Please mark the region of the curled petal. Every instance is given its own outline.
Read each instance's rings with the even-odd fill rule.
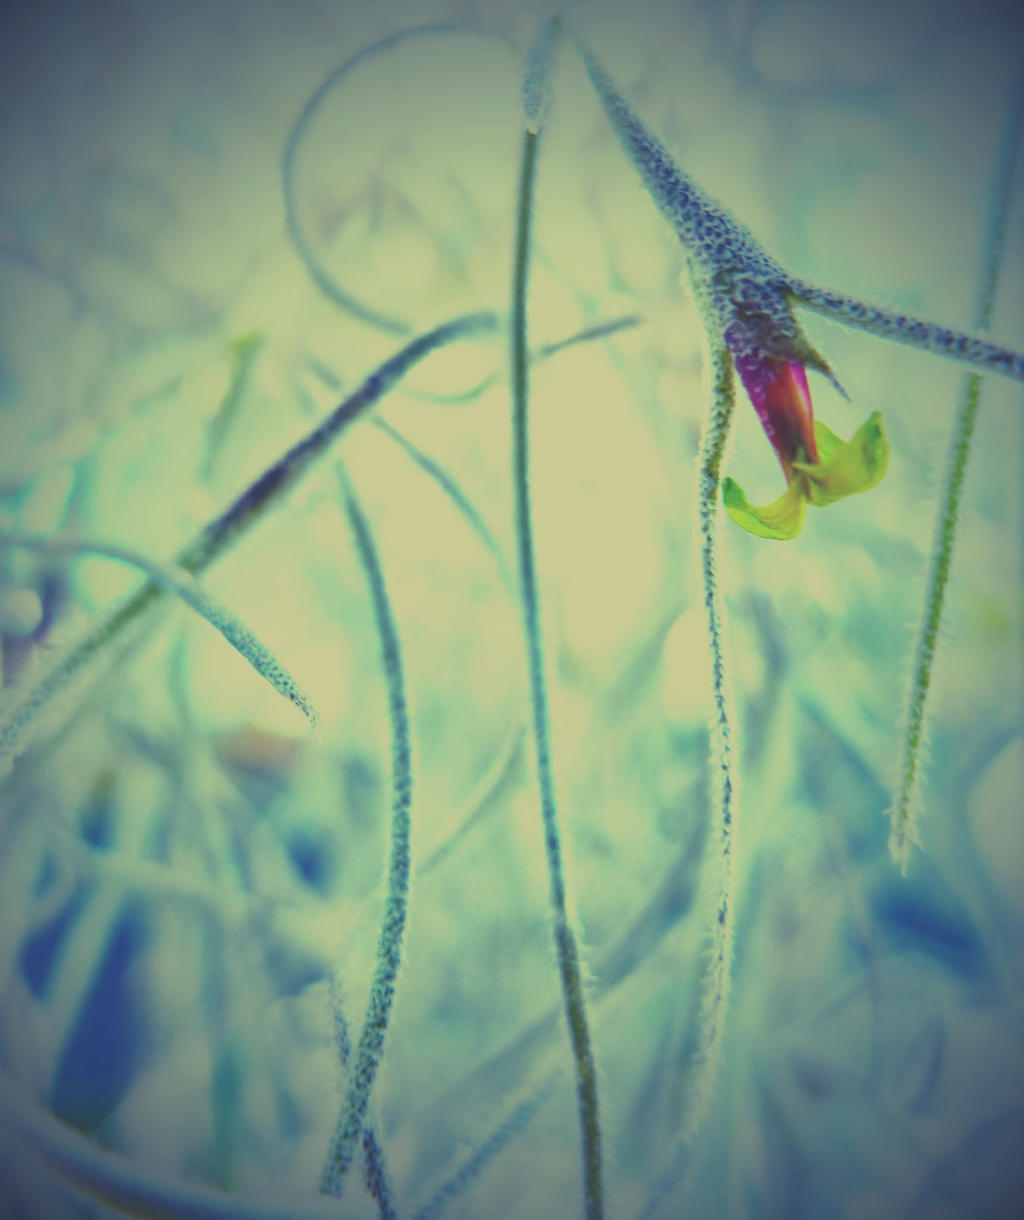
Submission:
[[[752,506],[737,482],[728,477],[723,480],[723,502],[727,512],[736,523],[749,532],[757,536],[770,539],[787,540],[796,537],[802,528],[805,510],[805,502],[798,482],[792,483],[784,494],[775,501],[760,508]]]
[[[844,442],[819,421],[815,421],[814,427],[820,460],[816,463],[793,461],[793,468],[804,488],[807,499],[813,505],[821,507],[853,494],[865,492],[881,482],[888,466],[889,448],[879,412],[873,412],[849,442]]]
[[[752,506],[736,481],[730,478],[723,479],[723,502],[731,518],[744,529],[759,537],[782,540],[795,538],[803,526],[805,502],[822,507],[850,495],[861,493],[875,486],[885,474],[889,458],[889,449],[879,412],[874,412],[849,442],[844,442],[818,420],[814,422],[815,441],[820,458],[817,462],[794,460],[792,464],[793,478],[786,492],[774,502],[760,508]]]

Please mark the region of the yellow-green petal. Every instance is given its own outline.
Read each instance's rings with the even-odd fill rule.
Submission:
[[[815,436],[820,458],[818,463],[793,462],[793,470],[803,478],[795,481],[805,482],[807,498],[811,504],[821,507],[853,494],[864,493],[882,480],[888,466],[889,448],[879,412],[873,412],[849,442],[844,442],[819,421],[815,421]]]
[[[736,481],[728,477],[723,480],[723,502],[730,517],[745,530],[757,536],[770,539],[785,540],[796,537],[802,528],[805,510],[804,501],[797,482],[793,483],[782,496],[770,504],[759,508],[752,506]]]

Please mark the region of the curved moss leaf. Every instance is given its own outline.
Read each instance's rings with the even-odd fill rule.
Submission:
[[[219,632],[275,690],[294,704],[305,717],[317,739],[322,733],[320,717],[310,698],[288,670],[246,624],[207,592],[186,572],[157,562],[128,548],[98,540],[53,536],[49,537],[13,531],[0,531],[0,544],[59,553],[92,554],[128,564],[146,573],[154,584],[177,596]],[[55,687],[52,693],[47,686],[29,689],[26,702],[13,698],[10,714],[0,719],[0,761],[19,752],[20,735],[27,727],[26,716],[30,719],[64,683],[57,680],[59,669],[54,672]]]

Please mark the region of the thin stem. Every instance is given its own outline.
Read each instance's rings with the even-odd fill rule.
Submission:
[[[508,585],[510,581],[506,561],[497,542],[480,513],[455,480],[444,468],[379,415],[373,421],[376,427],[398,444],[416,465],[431,477],[442,489],[465,519],[494,559],[503,583]]]
[[[529,254],[531,205],[538,144],[538,133],[526,131],[523,138],[512,292],[511,379],[513,410],[515,509],[521,596],[527,649],[536,760],[546,855],[549,872],[556,953],[575,1065],[582,1143],[585,1213],[589,1220],[603,1216],[601,1146],[596,1067],[592,1050],[576,939],[569,921],[551,758],[549,715],[544,671],[529,492],[528,402],[528,355],[526,317],[526,300]]]
[[[642,324],[643,318],[638,314],[631,314],[588,327],[565,338],[542,346],[534,352],[534,359],[546,358],[574,345],[610,336],[622,330],[629,329]]]
[[[410,853],[412,785],[410,732],[400,646],[384,578],[369,524],[344,476],[342,486],[345,507],[369,585],[381,648],[382,663],[387,684],[391,736],[392,808],[387,892],[378,942],[377,961],[362,1029],[356,1049],[343,1104],[321,1177],[320,1192],[340,1197],[344,1190],[344,1181],[363,1134],[365,1115],[381,1058],[400,964],[411,866]]]
[[[1024,354],[995,345],[982,338],[880,307],[800,281],[791,281],[789,291],[794,302],[835,321],[934,354],[969,364],[983,372],[991,372],[1024,382]]]
[[[690,1159],[691,1145],[710,1104],[721,1053],[730,994],[734,940],[734,865],[737,800],[734,707],[727,643],[725,613],[717,577],[718,506],[721,466],[735,403],[732,361],[712,324],[708,326],[712,391],[711,410],[702,436],[698,466],[698,496],[697,511],[699,555],[711,666],[712,709],[711,722],[711,805],[715,815],[714,835],[719,871],[709,962],[702,982],[698,1037],[685,1114],[670,1166],[657,1184],[640,1214],[640,1220],[650,1220],[684,1178]]]
[[[206,451],[200,474],[202,481],[210,483],[224,451],[224,443],[237,419],[251,379],[253,367],[264,345],[265,337],[259,332],[253,331],[234,341],[230,346],[233,368],[230,383],[207,429],[206,436]]]
[[[938,514],[935,522],[924,604],[917,639],[905,722],[898,792],[889,813],[891,827],[888,847],[895,862],[905,876],[911,846],[919,841],[917,822],[920,785],[921,759],[927,734],[927,705],[946,592],[951,568],[960,504],[970,448],[980,402],[981,378],[976,372],[965,379],[948,455]],[[973,321],[981,331],[991,324],[1001,269],[1012,185],[1024,119],[1024,81],[1022,77],[997,158],[982,259],[982,273]]]
[[[436,868],[463,845],[466,839],[494,810],[496,796],[510,778],[518,775],[520,757],[526,736],[525,725],[517,718],[507,733],[502,744],[464,802],[460,814],[451,820],[455,829],[419,864],[417,872],[420,877]]]

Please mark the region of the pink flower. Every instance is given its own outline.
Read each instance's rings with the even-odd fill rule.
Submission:
[[[584,49],[586,66],[610,121],[658,207],[683,243],[698,305],[710,333],[729,353],[782,465],[788,486],[782,497],[761,509],[752,507],[734,479],[723,479],[723,500],[728,513],[739,525],[758,536],[780,539],[795,537],[802,527],[806,502],[818,507],[873,487],[885,475],[889,450],[878,412],[874,413],[847,443],[814,419],[805,369],[816,369],[841,390],[825,360],[807,340],[793,314],[793,305],[816,291],[796,282],[750,233],[679,168],[661,142],[644,125],[601,64]]]
[[[745,529],[761,537],[785,540],[796,536],[802,527],[806,502],[819,508],[852,494],[867,491],[881,480],[888,466],[888,445],[878,412],[873,413],[849,442],[844,442],[819,421],[814,421],[812,403],[804,365],[798,360],[782,356],[745,351],[734,355],[736,368],[783,469],[789,487],[775,502],[760,508],[752,507],[736,481],[727,477],[723,482],[723,501],[730,516]]]
[[[777,453],[788,483],[793,481],[793,460],[818,462],[818,452],[813,429],[813,411],[806,374],[802,363],[773,356],[768,356],[758,360],[743,356],[736,360],[737,371],[749,395],[767,436]]]

